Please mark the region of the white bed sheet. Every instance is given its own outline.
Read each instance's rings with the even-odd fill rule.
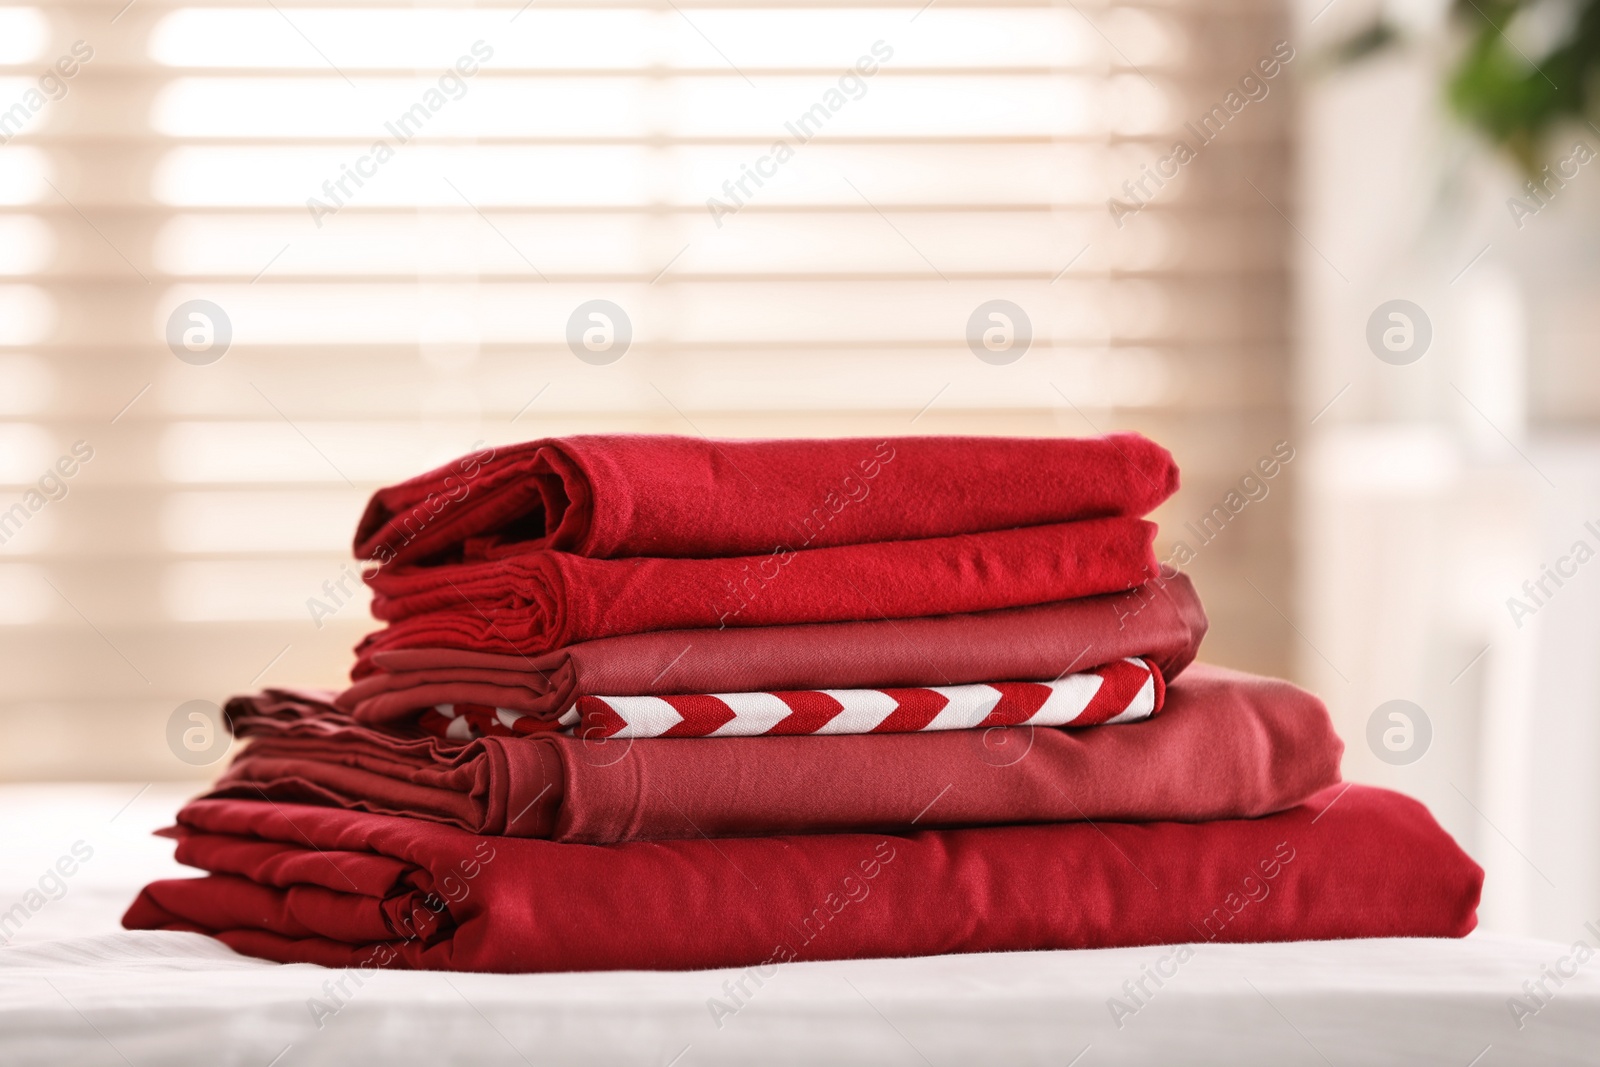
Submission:
[[[303,1064],[586,1063],[694,1067],[706,1064],[1032,1064],[1081,1067],[1122,1063],[1495,1065],[1600,1062],[1600,958],[1578,969],[1519,1029],[1507,1002],[1571,948],[1552,943],[1477,935],[1462,941],[1387,940],[1246,946],[1199,945],[1190,958],[1131,1015],[1114,1021],[1108,1002],[1166,954],[1164,947],[784,965],[719,1025],[708,1004],[738,972],[494,976],[473,974],[385,973],[344,980],[347,995],[328,992],[344,972],[253,961],[199,935],[121,932],[116,919],[143,881],[183,871],[170,859],[171,843],[147,833],[168,821],[183,791],[134,785],[0,787],[0,911],[9,908],[80,840],[94,852],[65,882],[65,893],[32,913],[0,954],[0,1064],[292,1066]]]

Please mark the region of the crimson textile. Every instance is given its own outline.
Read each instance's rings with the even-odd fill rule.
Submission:
[[[1029,727],[905,734],[591,741],[565,735],[493,736],[467,743],[368,728],[327,702],[327,694],[274,690],[228,703],[228,718],[248,745],[216,785],[219,795],[324,804],[443,822],[475,832],[592,843],[706,835],[711,837],[1083,820],[1199,820],[1254,817],[1285,809],[1338,780],[1342,746],[1320,699],[1288,683],[1196,663],[1168,687],[1161,715],[1135,726],[1071,731]]]
[[[179,813],[178,859],[209,873],[203,878],[157,881],[144,889],[123,918],[125,927],[208,933],[244,953],[284,962],[501,972],[746,967],[788,961],[1226,941],[1238,942],[1377,937],[1460,937],[1473,930],[1483,874],[1418,802],[1392,792],[1353,785],[1325,791],[1297,808],[1264,818],[1203,823],[1081,823],[916,832],[641,842],[595,847],[476,835],[438,824],[341,810],[240,800],[196,800]]]
[[[388,564],[427,560],[457,560],[546,548],[597,557],[647,556],[730,557],[790,549],[945,536],[1116,515],[1143,516],[1178,489],[1178,470],[1169,452],[1138,434],[1120,433],[1098,438],[1048,439],[956,436],[812,440],[715,440],[675,436],[631,435],[576,436],[484,449],[373,495],[355,533],[355,556]]]
[[[402,724],[436,704],[482,704],[554,721],[581,696],[607,694],[652,695],[827,688],[846,689],[971,684],[992,681],[1042,681],[1130,656],[1147,657],[1170,682],[1191,662],[1207,629],[1207,620],[1189,578],[1172,571],[1131,591],[1012,609],[906,619],[648,632],[587,641],[535,656],[441,648],[371,651],[356,669],[358,680],[337,699],[340,705],[370,724]]]
[[[444,647],[534,655],[593,638],[669,629],[891,619],[1016,607],[1131,589],[1158,576],[1152,547],[1155,525],[1138,519],[1112,518],[926,540],[852,545],[740,559],[635,558],[605,561],[546,550],[489,562],[436,567],[392,567],[370,575],[374,615],[391,623],[361,644],[362,655],[388,648]]]

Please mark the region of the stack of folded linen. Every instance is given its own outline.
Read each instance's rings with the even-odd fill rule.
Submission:
[[[1171,455],[1140,436],[1071,440],[948,438],[740,442],[633,436],[575,437],[483,451],[374,495],[356,536],[382,628],[359,645],[350,688],[339,694],[278,689],[230,701],[229,724],[249,744],[208,795],[178,813],[178,858],[208,875],[149,885],[124,916],[125,926],[206,932],[247,953],[283,961],[499,971],[752,966],[795,960],[1175,943],[1465,934],[1473,928],[1482,873],[1418,803],[1389,791],[1339,784],[1340,743],[1320,700],[1286,683],[1192,663],[1207,623],[1188,578],[1156,566],[1147,514],[1178,488]]]

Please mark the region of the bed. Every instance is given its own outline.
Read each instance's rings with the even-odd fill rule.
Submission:
[[[290,1066],[302,1064],[580,1063],[694,1067],[706,1064],[1033,1064],[1071,1067],[1118,1063],[1431,1064],[1482,1067],[1516,1063],[1579,1064],[1600,1062],[1600,959],[1578,964],[1571,945],[1477,934],[1462,941],[1391,940],[1195,946],[1181,961],[1172,947],[784,965],[759,983],[742,972],[639,972],[508,976],[395,972],[363,974],[255,961],[196,934],[123,932],[117,918],[142,883],[179,872],[168,840],[152,837],[191,790],[179,786],[120,784],[0,786],[0,836],[7,844],[0,893],[0,1064]],[[1572,977],[1549,978],[1557,964]],[[1600,937],[1580,929],[1590,948]]]

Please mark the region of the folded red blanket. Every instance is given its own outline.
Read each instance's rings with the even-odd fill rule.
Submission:
[[[824,688],[845,689],[971,684],[993,680],[1040,681],[1130,656],[1149,657],[1170,682],[1192,661],[1207,627],[1206,618],[1189,578],[1169,570],[1162,578],[1128,592],[1011,609],[910,619],[649,632],[587,641],[534,657],[454,649],[405,649],[369,652],[356,667],[357,680],[337,701],[364,722],[380,724],[412,719],[420,710],[443,704],[497,706],[549,721],[571,708],[579,696],[606,694],[654,695]]]
[[[1000,726],[1077,727],[1140,721],[1160,712],[1164,683],[1154,665],[1136,656],[1048,682],[1008,682],[946,687],[698,694],[675,696],[585,696],[577,701],[575,730],[583,739],[892,733],[992,728]],[[518,723],[532,718],[505,709],[481,708],[478,732],[517,732]],[[432,713],[452,726],[461,721],[457,707],[444,705]]]
[[[479,836],[436,824],[332,809],[236,800],[200,800],[179,812],[177,857],[209,877],[160,881],[145,888],[122,919],[125,927],[209,933],[240,952],[283,962],[501,972],[748,967],[788,961],[1181,943],[1418,936],[1459,937],[1473,930],[1482,873],[1419,803],[1396,793],[1354,785],[1322,792],[1305,805],[1262,819],[1189,824],[1065,824],[888,834],[685,840],[592,846]]]
[[[441,821],[475,832],[598,843],[637,838],[750,835],[1080,820],[1199,820],[1254,817],[1280,810],[1337,781],[1342,746],[1320,699],[1285,682],[1197,664],[1168,686],[1162,714],[1136,727],[1074,731],[1030,727],[906,734],[587,742],[570,736],[489,737],[467,744],[364,727],[315,694],[276,690],[228,702],[228,718],[248,745],[217,784],[218,794],[320,804]]]
[[[849,544],[944,536],[1115,515],[1143,516],[1178,489],[1178,472],[1169,453],[1136,433],[1085,439],[946,437],[742,441],[643,435],[574,436],[482,450],[373,495],[356,531],[355,555],[382,562],[449,561],[545,547],[595,557],[648,556],[722,557]]]
[[[602,560],[555,552],[537,552],[494,561],[437,567],[389,567],[371,576],[373,615],[392,624],[367,638],[358,650],[363,657],[382,649],[436,647],[536,655],[576,642],[629,633],[699,627],[754,626],[928,616],[1022,606],[1130,589],[1156,576],[1157,566],[1151,547],[1155,526],[1140,519],[1113,518],[916,541],[886,542],[728,559],[639,558]]]

